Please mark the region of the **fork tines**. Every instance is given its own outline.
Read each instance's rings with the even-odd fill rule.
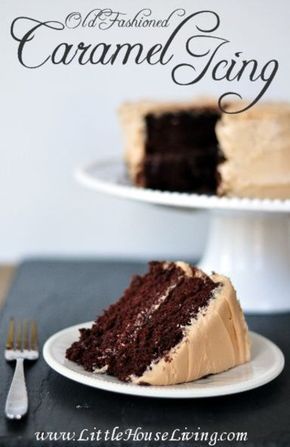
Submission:
[[[6,350],[17,350],[21,351],[23,350],[27,350],[38,351],[38,337],[37,324],[35,320],[26,321],[28,320],[19,321],[16,325],[14,318],[11,318],[9,323],[8,334],[6,344]]]

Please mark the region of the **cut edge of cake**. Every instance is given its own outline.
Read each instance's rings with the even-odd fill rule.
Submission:
[[[219,114],[219,108],[214,98],[208,97],[201,97],[188,101],[169,101],[167,102],[163,101],[143,100],[132,102],[124,102],[119,108],[118,112],[123,133],[124,149],[124,160],[126,164],[129,176],[132,182],[138,186],[146,186],[140,179],[140,174],[142,163],[144,160],[146,153],[145,145],[146,141],[146,125],[145,118],[149,113],[158,116],[167,113],[176,113],[193,109],[202,111],[207,109],[215,111]]]
[[[247,362],[250,360],[250,342],[247,325],[239,302],[236,297],[236,293],[229,279],[222,275],[214,274],[209,277],[218,284],[206,309],[201,309],[199,313],[185,329],[184,336],[181,342],[177,345],[163,358],[156,362],[152,362],[141,377],[131,376],[130,381],[136,384],[169,385],[193,381],[208,375],[222,372]]]

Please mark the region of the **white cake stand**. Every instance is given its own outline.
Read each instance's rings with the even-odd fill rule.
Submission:
[[[213,271],[227,275],[231,278],[237,290],[240,301],[245,311],[252,313],[283,312],[290,311],[290,221],[289,217],[290,209],[290,200],[273,200],[222,198],[212,196],[158,191],[134,187],[127,178],[123,161],[119,159],[109,159],[95,162],[77,170],[76,177],[81,184],[91,189],[123,198],[171,207],[209,210],[211,221],[206,249],[199,266],[205,271],[209,273]]]

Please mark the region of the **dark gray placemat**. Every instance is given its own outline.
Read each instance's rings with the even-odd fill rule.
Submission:
[[[248,442],[236,445],[275,447],[273,446],[290,446],[290,407],[289,403],[290,387],[289,364],[290,314],[285,315],[248,317],[250,328],[268,337],[280,346],[286,357],[286,366],[282,375],[270,384],[255,390],[237,395],[216,398],[184,400],[164,400],[125,396],[94,389],[75,383],[57,374],[46,365],[42,358],[33,366],[27,366],[27,378],[30,402],[30,412],[24,420],[19,422],[7,421],[3,415],[0,420],[0,444],[6,447],[31,445],[49,445],[41,442],[35,442],[34,433],[38,431],[69,432],[79,432],[85,428],[94,431],[94,427],[104,429],[111,429],[117,425],[121,430],[141,426],[144,431],[169,431],[175,428],[209,431],[248,432]],[[1,348],[3,352],[8,321],[10,316],[36,318],[40,326],[40,336],[42,343],[52,334],[61,329],[80,322],[93,319],[103,308],[116,299],[127,285],[132,274],[145,271],[146,265],[139,263],[134,263],[95,261],[54,261],[36,260],[24,262],[18,269],[5,306],[0,315],[1,331]],[[0,404],[3,409],[13,370],[1,356],[0,365],[1,386],[0,391]],[[208,445],[208,443],[176,442],[167,443],[137,442],[107,442],[103,445],[174,445]],[[71,445],[102,445],[101,442],[75,442]],[[68,442],[57,443],[53,441],[50,445],[68,445]],[[232,443],[217,443],[216,445],[235,445]]]

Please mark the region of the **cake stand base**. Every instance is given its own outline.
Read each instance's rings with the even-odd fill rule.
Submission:
[[[205,252],[199,266],[206,272],[216,271],[230,277],[235,287],[244,311],[251,313],[283,312],[290,311],[290,227],[289,216],[281,213],[253,213],[249,212],[235,213],[212,211],[209,235]]]

